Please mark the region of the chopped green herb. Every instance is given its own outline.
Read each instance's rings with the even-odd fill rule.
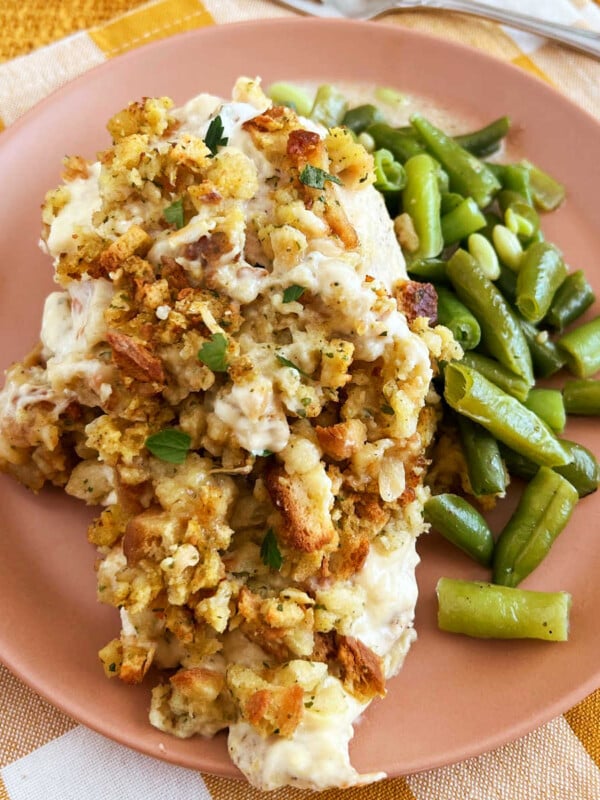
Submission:
[[[191,445],[191,437],[186,433],[177,429],[169,428],[153,434],[146,439],[145,444],[146,448],[156,457],[160,459],[171,463],[180,464],[184,462]]]
[[[260,556],[263,564],[279,572],[283,562],[283,558],[281,554],[275,534],[272,528],[269,528],[266,533],[260,548]]]
[[[116,670],[116,664],[117,663],[113,662],[109,665],[108,670],[111,672],[115,672]]]
[[[342,185],[342,181],[338,177],[333,175],[318,167],[307,164],[302,171],[299,176],[301,183],[309,187],[319,189],[323,189],[327,181]]]
[[[227,354],[228,340],[222,333],[211,334],[211,342],[204,342],[198,353],[198,359],[207,366],[214,372],[226,372],[228,367],[227,360]]]
[[[395,413],[394,409],[388,404],[383,404],[381,407],[381,412],[388,415],[394,415]]]
[[[257,457],[267,457],[273,455],[273,451],[269,450],[270,449],[266,449],[262,451],[252,451],[252,455],[253,455]]]
[[[279,363],[283,366],[291,368],[295,370],[304,377],[309,377],[303,370],[291,361],[278,353],[276,356]]]
[[[184,226],[184,219],[183,202],[181,198],[179,198],[163,210],[163,215],[165,219],[169,224],[174,224],[178,230]]]
[[[311,403],[312,402],[310,397],[305,397],[301,398],[301,404],[305,407],[309,406]]]
[[[220,115],[217,115],[210,123],[204,140],[206,145],[214,156],[217,152],[218,148],[227,144],[229,138],[223,137],[224,127]]]
[[[300,286],[295,284],[287,287],[286,288],[283,293],[283,303],[288,303],[293,302],[299,299],[305,291],[305,287]]]

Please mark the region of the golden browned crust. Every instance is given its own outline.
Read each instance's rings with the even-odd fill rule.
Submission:
[[[118,332],[109,332],[106,337],[108,344],[112,347],[113,361],[126,376],[138,381],[148,383],[163,383],[166,378],[161,360],[152,354],[146,346],[131,336]]]
[[[289,476],[282,466],[272,466],[265,472],[265,483],[272,502],[281,514],[282,522],[278,532],[287,545],[303,552],[311,553],[322,549],[333,540],[335,532],[330,519],[319,515],[299,475]]]
[[[342,681],[346,689],[361,701],[367,701],[378,695],[385,696],[385,679],[381,658],[359,640],[353,637],[345,636],[339,636],[338,641],[337,658],[340,664]]]
[[[338,461],[350,458],[365,443],[367,434],[365,425],[362,421],[354,419],[326,427],[317,425],[315,429],[319,443],[325,454]]]

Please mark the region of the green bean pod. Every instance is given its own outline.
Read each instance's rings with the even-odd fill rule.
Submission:
[[[403,163],[413,156],[426,151],[425,147],[421,144],[413,131],[403,131],[395,129],[388,124],[382,122],[378,122],[366,128],[366,132],[374,139],[377,149],[386,149],[393,153],[395,159]]]
[[[516,298],[516,284],[517,274],[503,263],[499,263],[499,273],[498,277],[494,282],[496,286],[506,300],[513,306]]]
[[[495,438],[487,430],[459,414],[457,419],[460,435],[461,444],[467,466],[469,481],[475,496],[490,495],[503,495],[506,489],[506,475],[498,443]]]
[[[530,185],[530,174],[528,169],[522,165],[518,164],[496,164],[488,163],[488,167],[492,170],[500,182],[502,189],[517,193],[521,199],[530,205],[533,203]]]
[[[570,463],[552,468],[558,473],[569,481],[578,493],[580,498],[596,491],[600,482],[600,467],[594,454],[581,444],[565,439],[560,439],[562,446],[569,454],[571,459]],[[502,457],[510,474],[528,481],[532,479],[539,469],[538,465],[521,455],[500,444]]]
[[[464,199],[453,209],[444,214],[441,218],[441,227],[445,246],[454,244],[466,238],[471,234],[485,226],[486,222],[485,218],[472,198],[469,197]]]
[[[441,192],[441,203],[440,210],[442,215],[448,214],[451,211],[458,207],[463,202],[465,198],[454,192]]]
[[[535,376],[543,378],[549,377],[559,371],[566,364],[566,359],[557,346],[550,338],[547,331],[536,328],[533,324],[521,319],[520,323],[530,351]]]
[[[500,183],[486,165],[462,147],[455,141],[420,115],[415,114],[410,117],[411,124],[424,142],[427,149],[439,162],[449,175],[451,189],[466,197],[472,197],[480,208],[488,206],[500,187]]]
[[[530,390],[530,385],[521,377],[504,367],[500,362],[478,353],[469,351],[464,353],[461,363],[477,371],[505,392],[523,402],[525,401]]]
[[[451,330],[456,340],[464,350],[470,350],[478,346],[481,336],[481,331],[478,321],[464,304],[460,302],[452,290],[442,286],[436,287],[438,299],[437,312],[438,322]]]
[[[501,585],[515,587],[537,567],[548,554],[554,541],[565,527],[579,498],[577,491],[567,479],[545,466],[541,466],[537,473],[526,487],[512,516],[502,531],[494,549],[493,570],[493,582]]]
[[[504,116],[493,121],[487,125],[479,129],[453,137],[455,142],[474,155],[483,158],[497,151],[503,138],[507,135],[510,129],[510,117]]]
[[[578,378],[589,378],[600,369],[600,315],[593,320],[574,329],[561,337],[557,343],[559,349],[565,356],[568,369]]]
[[[437,165],[433,158],[424,152],[407,159],[405,166],[406,182],[402,195],[403,210],[410,215],[414,228],[419,240],[418,250],[412,254],[415,258],[430,258],[438,256],[443,248],[443,241],[440,216],[440,202],[441,198],[437,178]]]
[[[579,443],[561,439],[562,445],[570,455],[571,459],[570,463],[553,469],[568,480],[574,487],[581,497],[596,491],[600,482],[600,467],[594,454],[589,450]]]
[[[424,505],[424,519],[445,538],[483,566],[490,566],[494,545],[493,537],[490,529],[482,515],[469,503],[461,497],[454,494],[446,493],[434,496],[428,499]]]
[[[338,90],[333,86],[329,84],[323,84],[318,87],[310,114],[311,119],[325,127],[329,128],[340,124],[346,112],[348,103],[346,97]]]
[[[485,275],[475,260],[466,251],[459,249],[450,257],[446,268],[447,274],[459,298],[470,310],[479,322],[482,333],[482,342],[491,355],[516,374],[520,376],[531,386],[534,382],[531,358],[528,346],[516,315],[497,288]]]
[[[530,322],[536,323],[542,320],[550,307],[556,291],[567,275],[567,269],[560,253],[557,248],[547,242],[536,242],[529,246],[522,257],[517,277],[517,288],[516,305],[523,317]]]
[[[525,402],[525,406],[538,415],[554,432],[559,434],[563,432],[566,424],[566,415],[562,392],[556,389],[538,388],[533,387],[530,391],[528,396]]]
[[[596,416],[600,415],[600,380],[588,379],[581,379],[577,380],[567,380],[564,385],[563,390],[563,397],[565,408],[567,414],[590,416]]]
[[[438,626],[441,630],[481,638],[511,639],[516,638],[531,638],[549,641],[567,641],[569,630],[569,615],[571,604],[571,595],[566,592],[540,592],[507,587],[487,583],[444,578],[439,579],[436,590],[438,601]]]
[[[384,122],[385,118],[380,109],[371,104],[365,104],[350,109],[346,111],[341,121],[342,125],[347,127],[357,135],[365,131],[373,124]]]
[[[526,160],[523,160],[519,163],[528,170],[531,194],[534,204],[544,211],[550,211],[555,209],[563,202],[565,195],[565,190],[564,186],[539,167]]]
[[[504,392],[477,372],[459,362],[450,362],[444,370],[445,385],[443,394],[447,402],[454,410],[486,428],[496,439],[541,465],[556,466],[568,463],[570,457],[559,441],[536,415],[513,397]]]
[[[428,259],[418,258],[410,261],[407,265],[407,270],[410,276],[420,281],[429,282],[436,284],[444,284],[448,282],[446,274],[446,262],[439,258],[434,258]]]
[[[404,168],[399,162],[395,160],[393,155],[390,151],[383,149],[377,149],[373,155],[374,163],[375,183],[374,185],[376,189],[384,193],[391,192],[400,192],[404,187],[406,183],[406,176]]]
[[[556,292],[548,312],[545,318],[545,322],[554,328],[561,330],[581,316],[595,301],[595,295],[582,270],[577,270],[567,276]]]

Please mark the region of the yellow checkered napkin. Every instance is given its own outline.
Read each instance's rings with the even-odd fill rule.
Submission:
[[[137,754],[82,727],[34,694],[0,665],[0,800],[256,800],[267,797],[277,800],[300,800],[311,794],[288,788],[266,795],[237,782],[200,774]],[[37,46],[31,53],[0,64],[0,121],[6,127],[53,90],[109,58],[159,38],[210,24],[294,14],[267,0],[163,0],[145,4],[137,0],[63,0],[57,5],[45,0],[2,0],[0,7],[0,53],[24,53]],[[519,740],[484,755],[456,765],[356,789],[322,793],[323,800],[505,800],[600,800],[600,689],[575,708]],[[393,16],[392,22],[468,44],[522,67],[555,86],[592,114],[600,117],[600,63],[524,34],[467,16],[411,11]],[[570,24],[600,29],[600,6],[589,0],[493,0],[498,4]],[[38,46],[66,33],[70,35],[42,48]]]

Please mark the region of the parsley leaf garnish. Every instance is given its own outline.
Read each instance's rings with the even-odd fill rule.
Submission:
[[[305,185],[312,188],[323,189],[327,180],[342,186],[342,182],[338,177],[331,174],[320,168],[307,164],[300,174],[299,179]]]
[[[181,198],[180,198],[164,209],[163,215],[167,223],[174,224],[178,230],[184,226],[184,217],[183,202]]]
[[[283,295],[283,303],[288,303],[293,302],[299,299],[306,290],[305,287],[298,285],[292,285],[285,288]]]
[[[283,558],[281,554],[275,534],[272,528],[269,528],[266,533],[260,548],[260,556],[263,564],[279,572],[283,562]]]
[[[211,341],[203,343],[198,353],[198,359],[207,366],[214,372],[226,372],[228,367],[227,360],[227,354],[228,340],[223,334],[219,333],[211,334]]]
[[[185,432],[175,429],[165,429],[147,437],[145,444],[146,448],[156,457],[164,461],[176,464],[180,464],[184,462],[191,445],[191,437]]]
[[[382,404],[381,407],[381,412],[387,415],[394,415],[395,413],[394,409],[388,404]]]
[[[295,370],[304,377],[308,378],[309,376],[299,367],[291,361],[280,354],[276,354],[276,358],[281,365]]]
[[[228,140],[228,137],[223,137],[224,127],[220,115],[217,115],[210,123],[204,140],[206,145],[214,156],[217,152],[218,148],[227,144]]]

